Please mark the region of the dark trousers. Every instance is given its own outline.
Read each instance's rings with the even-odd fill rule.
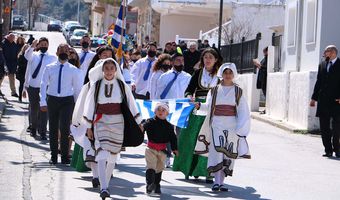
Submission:
[[[19,88],[19,95],[18,93],[19,97],[20,102],[22,99],[22,95],[24,87],[24,82],[26,81],[22,80],[19,80],[20,83]]]
[[[27,91],[28,92],[29,102],[29,106],[30,112],[29,110],[30,119],[31,129],[36,131],[37,130],[40,135],[44,136],[46,135],[47,127],[47,113],[40,110],[40,95],[39,97],[40,88],[37,88],[29,87]]]
[[[321,116],[319,117],[320,123],[320,128],[322,136],[322,141],[325,148],[325,152],[328,153],[333,153],[333,151],[336,153],[340,153],[340,146],[339,142],[340,130],[340,117],[333,117]],[[332,127],[331,129],[331,125],[332,123]]]
[[[49,118],[49,128],[50,130],[49,135],[51,155],[53,157],[57,157],[58,151],[58,133],[60,129],[60,148],[61,152],[62,160],[68,159],[69,152],[69,141],[68,137],[70,133],[70,126],[74,105],[74,100],[73,96],[64,97],[60,97],[48,96],[47,99],[47,103]]]

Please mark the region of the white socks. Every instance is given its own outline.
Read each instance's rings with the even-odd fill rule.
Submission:
[[[101,190],[103,189],[107,189],[109,185],[110,179],[113,172],[115,166],[116,156],[117,155],[109,155],[113,157],[111,157],[107,159],[98,160],[98,170],[100,184]],[[94,174],[93,176],[96,174],[94,173],[92,174]]]
[[[98,164],[96,163],[91,163],[91,171],[92,169],[93,178],[98,178]]]
[[[219,170],[219,171],[214,173],[214,177],[215,179],[214,184],[222,185],[224,184],[225,174],[223,171],[224,170]]]

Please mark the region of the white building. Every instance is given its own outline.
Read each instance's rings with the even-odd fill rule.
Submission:
[[[340,47],[340,29],[336,24],[338,19],[340,19],[340,0],[288,0],[285,14],[285,24],[284,39],[282,51],[282,67],[281,72],[275,73],[271,72],[268,74],[267,103],[267,113],[269,117],[281,120],[295,126],[300,129],[311,130],[318,129],[319,125],[318,120],[315,116],[316,109],[309,107],[309,104],[316,79],[318,65],[322,57],[323,51],[327,45],[334,44]],[[268,68],[274,68],[272,64],[268,63]]]
[[[174,41],[177,35],[179,35],[188,38],[199,38],[199,34],[201,30],[205,32],[214,28],[218,25],[220,0],[128,0],[128,5],[138,7],[140,14],[145,13],[146,17],[142,17],[147,20],[140,21],[138,26],[147,27],[138,35],[151,35],[155,25],[160,30],[159,34],[155,35],[153,39],[159,42],[162,48],[167,41]],[[232,3],[235,0],[224,0],[223,21],[226,22],[232,17]],[[259,4],[273,2],[278,2],[271,0],[239,0],[238,3],[251,4]],[[155,21],[152,23],[154,16],[158,19],[155,13],[159,13],[159,26]]]

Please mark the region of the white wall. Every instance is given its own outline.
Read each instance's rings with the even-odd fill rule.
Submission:
[[[285,72],[278,72],[276,73],[268,73],[267,82],[266,108],[266,111],[267,115],[275,119],[287,120],[288,108],[288,102],[289,80],[289,73]]]
[[[160,25],[160,45],[163,49],[164,47],[166,42],[169,41],[175,41],[176,34],[177,35],[181,36],[179,37],[192,38],[199,38],[199,34],[200,30],[206,31],[215,27],[217,23],[217,20],[214,24],[214,18],[212,17],[205,17],[185,15],[163,15],[161,16]]]
[[[239,75],[237,81],[236,79],[236,83],[243,89],[243,96],[244,94],[246,98],[250,109],[252,111],[257,111],[259,110],[260,90],[256,89],[256,85],[257,75],[255,74],[241,74],[243,75]]]
[[[319,128],[318,120],[315,116],[316,109],[309,107],[310,98],[312,94],[317,73],[315,72],[291,72],[289,79],[289,93],[288,118],[288,122],[294,125],[303,129],[310,130],[314,130]]]

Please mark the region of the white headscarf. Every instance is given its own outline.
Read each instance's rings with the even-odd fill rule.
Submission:
[[[236,67],[237,66],[233,63],[225,63],[222,65],[221,66],[218,71],[217,75],[221,80],[223,77],[223,72],[227,69],[228,69],[232,70],[234,77],[234,79],[236,79],[238,75]]]
[[[110,60],[114,62],[115,63],[116,71],[114,78],[119,79],[124,82],[125,82],[125,80],[121,72],[119,64],[112,58],[108,58],[106,59],[102,59],[98,61],[97,62],[93,68],[89,71],[89,75],[88,75],[90,83],[92,84],[104,78],[103,66],[105,62]]]

